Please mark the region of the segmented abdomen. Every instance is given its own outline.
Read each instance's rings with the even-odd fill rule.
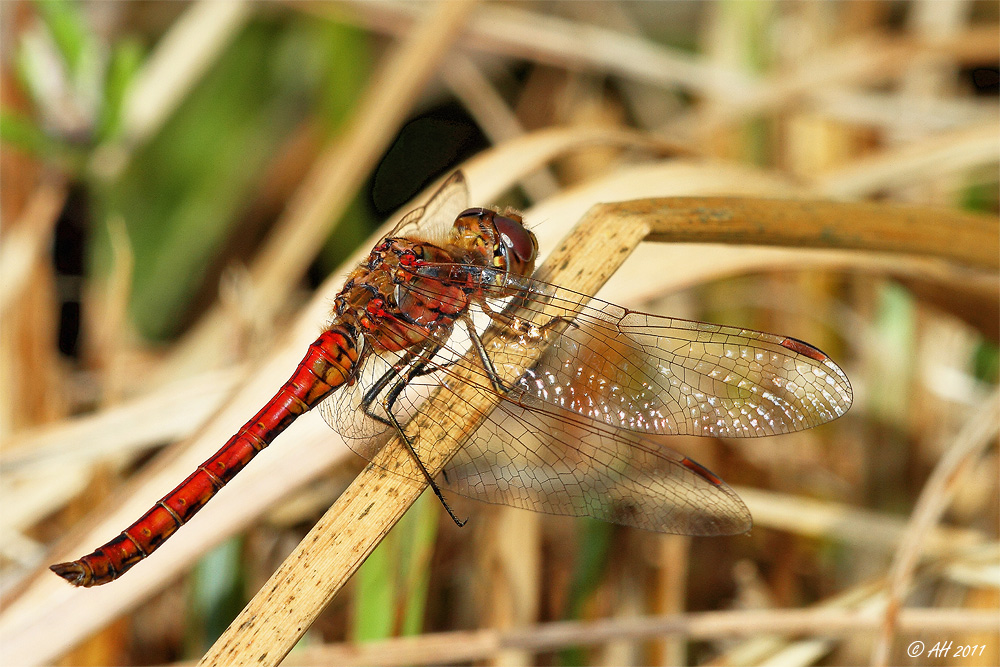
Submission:
[[[314,341],[291,377],[265,406],[251,419],[217,452],[182,483],[153,506],[146,514],[115,538],[92,553],[75,561],[53,565],[49,568],[75,585],[88,587],[113,580],[150,554],[183,525],[280,433],[300,415],[313,407],[348,380],[354,372],[358,358],[357,344],[353,333],[343,326],[334,326]]]

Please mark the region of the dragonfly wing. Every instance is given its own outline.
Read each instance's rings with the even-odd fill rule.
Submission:
[[[667,318],[625,310],[609,303],[586,308],[560,336],[555,337],[538,363],[524,371],[514,384],[515,392],[540,402],[561,407],[613,426],[641,432],[726,437],[757,437],[797,431],[828,422],[844,414],[853,400],[849,382],[842,370],[820,351],[798,340],[740,328]]]
[[[467,185],[462,171],[456,171],[446,179],[425,205],[412,211],[403,217],[388,237],[402,237],[438,243],[447,240],[449,233],[455,222],[456,218],[468,205],[469,195]]]
[[[466,355],[468,346],[457,329],[428,348],[438,350],[402,388],[398,384],[419,357],[368,352],[354,381],[319,406],[326,421],[342,434],[355,452],[371,460],[393,433],[383,399],[399,389],[391,409],[416,446],[459,448],[439,478],[441,485],[472,498],[557,514],[587,516],[656,531],[697,535],[733,534],[748,531],[751,517],[742,502],[720,479],[698,464],[658,444],[551,405],[520,405],[512,401],[515,391],[501,399],[499,408],[482,417],[483,424],[463,444],[455,440],[467,431],[467,420],[477,417],[459,410],[440,436],[445,442],[424,443],[419,437],[419,420],[412,419],[434,388],[454,389],[463,368],[474,373],[474,382],[482,393],[495,393],[481,364]],[[422,475],[404,449],[386,470],[420,482]],[[423,461],[428,453],[417,451]],[[388,328],[379,334],[390,336]]]
[[[560,410],[539,411],[504,400],[450,461],[439,479],[446,488],[475,499],[561,515],[585,516],[659,532],[693,535],[720,535],[745,533],[752,527],[750,513],[734,491],[706,468],[648,439],[597,424]]]
[[[440,383],[440,377],[444,372],[438,367],[456,362],[458,355],[442,344],[442,349],[422,366],[420,372],[406,382],[405,375],[420,360],[419,349],[410,354],[382,350],[366,347],[362,362],[353,383],[343,387],[323,401],[318,408],[326,423],[342,436],[353,451],[368,460],[372,460],[382,447],[396,432],[387,412],[390,395],[396,390],[396,396],[391,402],[392,415],[403,425],[408,424],[426,399]],[[403,475],[421,481],[425,478],[417,471],[410,471]],[[391,337],[399,335],[386,329],[379,329],[377,335]]]
[[[365,395],[378,380],[388,373],[392,373],[392,366],[389,360],[372,352],[366,356],[356,376],[355,382],[342,388],[324,400],[319,406],[319,410],[327,424],[343,437],[348,446],[359,455],[369,460],[375,455],[387,439],[392,428],[389,424],[369,416],[364,407]],[[380,411],[380,405],[375,401],[372,411]]]
[[[633,311],[547,283],[467,266],[466,273],[480,272],[481,291],[500,333],[489,344],[488,354],[501,377],[513,378],[509,397],[516,402],[562,408],[613,427],[654,434],[729,437],[766,436],[805,429],[836,419],[847,411],[852,401],[852,390],[846,374],[821,351],[796,339],[752,330],[665,317]],[[428,265],[417,270],[427,277],[444,274],[440,268]],[[544,347],[541,358],[532,363],[532,352]]]

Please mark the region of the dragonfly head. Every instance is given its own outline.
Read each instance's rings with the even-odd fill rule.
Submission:
[[[478,238],[482,253],[492,251],[492,266],[517,275],[528,276],[533,272],[538,250],[537,240],[532,232],[526,228],[520,215],[509,211],[502,214],[489,209],[478,208],[464,210],[458,217],[455,224],[455,230],[458,236],[465,238]]]

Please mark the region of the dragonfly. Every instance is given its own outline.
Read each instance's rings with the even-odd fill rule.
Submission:
[[[450,175],[425,205],[407,214],[350,275],[334,303],[331,320],[278,392],[219,450],[119,536],[76,561],[52,565],[50,569],[74,585],[88,587],[112,581],[153,553],[300,415],[315,407],[355,452],[370,461],[396,435],[413,464],[406,476],[430,487],[457,526],[465,524],[450,507],[441,488],[479,500],[556,514],[586,516],[658,532],[710,536],[746,533],[752,525],[750,513],[737,494],[710,470],[649,436],[686,435],[731,438],[770,436],[811,428],[842,416],[852,404],[852,389],[845,372],[822,351],[797,339],[752,330],[641,313],[532,278],[538,253],[538,242],[517,212],[468,207],[468,187],[460,171]],[[456,391],[461,383],[496,400],[438,476],[424,465],[412,424],[432,389]]]

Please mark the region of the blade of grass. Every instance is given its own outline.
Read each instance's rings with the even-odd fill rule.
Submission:
[[[409,526],[404,552],[403,566],[401,572],[402,596],[399,602],[402,608],[402,618],[399,632],[400,636],[412,636],[422,632],[429,590],[431,569],[430,564],[436,542],[440,513],[439,505],[436,498],[430,493],[425,492],[407,515],[413,519]]]

